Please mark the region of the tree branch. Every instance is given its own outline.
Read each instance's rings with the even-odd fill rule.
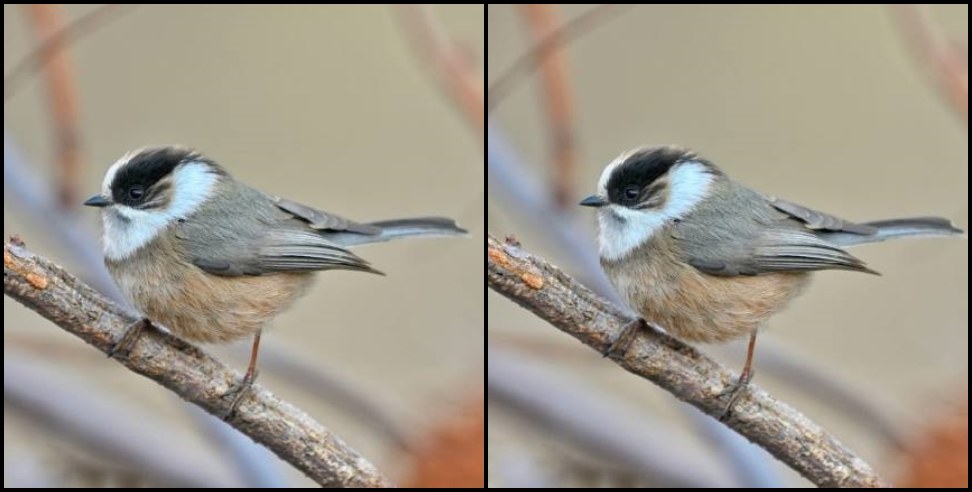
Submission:
[[[145,418],[143,410],[79,380],[76,374],[64,374],[64,359],[36,357],[13,353],[5,348],[3,357],[4,405],[19,411],[47,433],[77,445],[88,454],[100,457],[137,472],[155,483],[177,487],[202,488],[218,487],[245,488],[247,483],[234,474],[220,454],[213,453],[211,447],[200,447],[198,437],[175,424]]]
[[[605,301],[552,265],[523,251],[514,245],[499,243],[490,236],[487,246],[488,286],[592,348],[604,351],[617,336],[627,320],[620,309]],[[726,424],[785,463],[819,486],[878,487],[887,485],[870,466],[805,416],[751,384],[737,403]],[[651,327],[648,334],[639,336],[615,362],[630,372],[650,380],[684,401],[713,416],[721,415],[726,403],[722,393],[734,380],[730,372],[698,351]]]
[[[431,4],[417,4],[415,5],[399,5],[398,10],[407,35],[417,56],[427,63],[454,105],[466,119],[481,141],[484,128],[485,115],[482,77],[476,75],[468,58],[451,38],[446,33],[444,28],[433,13]]]
[[[932,20],[929,6],[918,4],[891,4],[894,13],[904,40],[916,60],[928,73],[936,85],[939,92],[951,109],[961,116],[966,124],[968,116],[968,77],[967,54],[949,42]]]
[[[487,381],[491,403],[499,404],[526,421],[531,429],[541,429],[554,438],[571,444],[602,462],[623,468],[653,484],[679,488],[697,488],[740,487],[746,484],[735,479],[726,469],[726,461],[693,439],[687,439],[658,418],[639,409],[635,410],[603,391],[590,391],[561,371],[551,372],[556,365],[541,363],[509,350],[490,345],[487,356]]]
[[[79,98],[67,49],[62,49],[51,53],[45,69],[47,103],[50,114],[54,145],[57,150],[57,170],[54,174],[56,180],[59,204],[64,209],[76,208],[79,204],[78,195],[81,166],[81,160]],[[29,4],[23,7],[36,38],[41,45],[54,37],[63,30],[63,9],[60,5],[44,4]]]
[[[229,423],[242,432],[271,450],[323,486],[346,487],[383,487],[392,485],[370,463],[335,435],[295,407],[278,399],[265,389],[254,385]],[[49,260],[33,255],[21,246],[6,243],[4,250],[4,293],[105,353],[120,337],[124,328],[136,319]],[[237,374],[212,357],[173,336],[152,329],[140,338],[129,359],[121,362],[132,371],[150,378],[212,414],[228,411],[231,402],[225,395],[238,383]]]
[[[46,64],[55,55],[69,45],[102,27],[122,14],[132,11],[137,5],[122,5],[108,4],[97,7],[57,32],[14,64],[8,75],[4,75],[4,102],[9,101],[29,78]]]
[[[491,112],[511,94],[524,77],[528,75],[539,67],[545,59],[611,17],[622,12],[631,5],[600,4],[569,21],[563,24],[540,41],[533,45],[513,62],[507,70],[501,71],[499,76],[490,85],[487,91],[487,109]]]
[[[548,142],[550,155],[550,188],[553,194],[553,199],[559,208],[566,209],[574,203],[577,171],[576,137],[574,111],[571,94],[569,74],[564,50],[553,49],[547,59],[539,63],[542,76],[543,90],[539,92],[546,110]],[[523,4],[520,8],[534,42],[539,43],[558,28],[560,24],[556,6],[547,4]]]

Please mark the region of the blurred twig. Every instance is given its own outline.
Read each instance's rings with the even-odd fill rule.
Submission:
[[[127,5],[107,4],[98,7],[78,19],[48,38],[45,42],[18,61],[4,78],[4,99],[5,103],[12,97],[29,78],[33,74],[39,70],[57,53],[75,41],[100,28],[124,13],[130,12],[136,5]]]
[[[272,370],[274,374],[293,384],[300,386],[319,399],[340,409],[347,414],[364,423],[374,433],[388,439],[401,450],[406,451],[410,449],[410,440],[392,414],[385,409],[390,407],[364,393],[351,381],[337,374],[333,370],[324,368],[299,354],[270,343],[265,346],[261,363]]]
[[[209,450],[200,450],[191,436],[170,424],[140,416],[143,410],[136,409],[86,385],[83,389],[59,370],[39,359],[18,355],[4,351],[4,403],[23,411],[26,416],[41,423],[46,430],[57,437],[78,442],[83,449],[116,462],[161,483],[185,487],[236,487],[244,484],[230,474],[222,459]]]
[[[230,454],[235,473],[246,488],[283,488],[288,487],[288,483],[278,469],[279,461],[268,449],[255,443],[247,437],[230,426],[196,406],[186,406],[192,418],[203,433],[217,446],[220,453]]]
[[[609,397],[566,387],[565,382],[547,378],[539,380],[534,384],[527,382],[545,375],[527,366],[525,360],[517,365],[517,376],[507,381],[490,379],[491,397],[502,398],[511,391],[520,398],[516,405],[535,419],[538,426],[551,428],[552,435],[572,437],[596,456],[607,456],[615,465],[627,465],[629,469],[644,476],[651,469],[650,480],[678,477],[689,463],[696,470],[709,470],[719,466],[709,455],[682,449],[684,439],[664,433],[662,423],[652,424],[652,416],[642,411],[636,418],[624,419],[616,402],[605,404]],[[693,486],[722,486],[777,487],[782,483],[772,469],[765,467],[764,450],[753,446],[743,438],[690,406],[680,405],[701,435],[717,449],[723,451],[719,456],[728,463],[735,481],[728,476],[708,477],[719,482]],[[499,374],[505,363],[493,354],[505,355],[509,352],[493,342],[559,358],[581,358],[590,363],[601,362],[602,357],[592,357],[575,345],[568,347],[515,335],[490,334],[490,374]],[[665,453],[658,459],[657,445],[660,441],[665,443]],[[693,485],[676,481],[681,487]],[[647,460],[647,464],[635,464],[639,460]],[[692,480],[699,480],[698,475],[692,475]],[[627,419],[638,424],[626,424]],[[673,466],[675,473],[666,471]],[[660,474],[656,467],[663,467]]]
[[[525,222],[527,227],[535,231],[572,264],[590,288],[624,309],[625,303],[616,293],[602,269],[591,238],[580,226],[576,218],[559,210],[544,190],[540,180],[521,162],[496,126],[490,125],[487,137],[487,177],[490,196]]]
[[[942,97],[967,125],[968,107],[968,75],[967,52],[958,45],[950,42],[940,31],[931,18],[929,6],[916,4],[897,4],[891,6],[905,42],[918,63],[924,67],[935,82]]]
[[[542,40],[532,46],[513,62],[511,66],[494,79],[487,92],[487,106],[490,112],[494,109],[514,91],[521,78],[538,68],[545,59],[582,35],[613,16],[622,12],[631,5],[602,4],[592,8],[553,31]]]
[[[431,67],[435,76],[470,125],[477,130],[476,134],[481,141],[484,130],[485,113],[483,105],[483,86],[482,77],[477,75],[468,57],[449,37],[434,15],[430,4],[400,5],[398,11],[405,30],[417,55]]]
[[[765,449],[753,445],[745,436],[731,431],[723,432],[715,432],[716,428],[727,430],[721,423],[692,407],[688,405],[682,405],[693,426],[698,430],[698,434],[705,439],[707,444],[722,450],[721,457],[737,481],[746,484],[747,488],[780,488],[782,482],[776,469],[772,468],[767,470],[764,464],[769,456]]]
[[[666,426],[641,412],[624,412],[610,396],[581,390],[565,377],[560,377],[514,351],[507,350],[491,345],[488,350],[487,381],[491,402],[502,404],[528,419],[531,427],[544,428],[552,436],[569,441],[598,459],[634,472],[654,483],[678,487],[721,487],[738,485],[708,453],[694,450],[681,439],[666,430]]]
[[[535,456],[524,450],[516,452],[508,452],[498,459],[499,463],[494,466],[500,487],[515,489],[550,489],[557,488],[560,483],[555,479],[548,466],[538,462]],[[488,488],[493,488],[492,483],[488,483]]]
[[[925,419],[911,440],[901,467],[903,471],[899,480],[899,486],[910,488],[930,488],[934,489],[955,488],[968,488],[968,396],[966,383],[964,388],[958,388],[956,393],[947,397],[956,399],[943,408],[926,409]]]
[[[229,423],[263,445],[323,486],[390,486],[389,482],[366,460],[335,435],[295,407],[278,399],[260,386],[253,386]],[[18,246],[7,244],[4,251],[4,289],[5,293],[103,352],[107,352],[135,318],[56,265]],[[146,376],[213,414],[226,413],[231,403],[227,396],[239,381],[234,372],[202,351],[168,334],[153,330],[140,337],[131,357],[121,363],[133,371]]]
[[[412,454],[412,468],[406,482],[408,488],[485,488],[485,481],[486,421],[484,391],[480,390],[469,395],[469,399],[458,406],[447,415],[442,415],[433,427],[429,428],[418,441]]]
[[[84,279],[116,302],[125,304],[125,300],[104,266],[103,257],[94,233],[71,211],[61,209],[55,199],[56,193],[34,170],[17,147],[5,132],[4,145],[4,202],[10,204],[29,218],[29,223],[38,224],[82,266]]]
[[[60,485],[53,475],[50,464],[34,450],[28,449],[19,449],[16,454],[5,460],[4,467],[4,488],[10,488],[51,489],[56,488]]]
[[[58,199],[62,208],[69,209],[79,205],[78,193],[81,162],[79,129],[78,98],[67,50],[61,49],[51,52],[44,70],[46,77],[47,95],[46,99],[50,113],[57,156],[58,170],[54,173],[57,183]],[[63,30],[63,17],[60,6],[49,4],[26,4],[24,10],[40,46]]]
[[[555,47],[550,52],[546,59],[538,61],[541,70],[543,86],[542,97],[546,108],[548,131],[548,143],[552,168],[550,172],[552,193],[556,204],[563,209],[573,205],[577,170],[575,123],[566,59],[564,51]],[[521,8],[534,42],[539,43],[559,27],[557,11],[555,6],[546,4],[523,4]]]
[[[760,367],[772,377],[780,379],[791,387],[827,404],[831,408],[842,413],[862,427],[868,428],[898,450],[906,444],[898,425],[885,409],[891,406],[874,402],[875,395],[869,395],[867,389],[826,372],[806,356],[780,344],[770,337],[762,341],[760,361]],[[509,347],[556,359],[561,362],[594,364],[600,360],[579,346],[556,343],[545,338],[533,337],[515,333],[488,333],[488,342],[501,347]],[[741,355],[732,351],[733,356]]]
[[[388,412],[389,405],[361,391],[355,383],[331,369],[322,367],[320,363],[311,361],[306,357],[269,340],[262,348],[264,352],[261,363],[269,373],[299,387],[319,400],[342,411],[347,415],[362,422],[370,431],[387,439],[401,450],[410,451],[411,442],[394,415]],[[90,355],[77,352],[74,345],[37,334],[5,333],[4,338],[5,348],[15,347],[20,350],[63,361],[68,359],[73,364]],[[276,480],[276,474],[269,474],[256,480],[250,484]],[[230,454],[245,455],[249,452],[244,449],[233,449]],[[244,364],[248,355],[234,351]],[[218,442],[225,443],[229,440],[220,434]],[[205,429],[209,436],[216,433],[211,429]],[[225,427],[220,421],[214,425]],[[247,448],[251,444],[247,438]]]
[[[498,243],[491,236],[488,240],[488,286],[598,351],[604,351],[620,333],[622,326],[629,321],[620,311],[548,263],[512,245]],[[775,399],[756,386],[750,385],[734,407],[734,412],[724,421],[727,425],[760,446],[819,486],[849,486],[868,487],[885,486],[885,482],[862,460],[802,414]],[[614,361],[629,371],[646,378],[709,415],[721,416],[727,402],[722,394],[735,382],[730,372],[703,354],[654,328],[650,328],[633,342],[628,352]]]
[[[791,347],[780,345],[775,339],[770,338],[761,341],[760,366],[765,368],[772,376],[781,380],[790,386],[827,404],[831,408],[840,412],[862,427],[868,429],[899,450],[906,446],[900,423],[896,423],[885,408],[895,408],[891,405],[885,405],[860,384],[847,378],[831,374],[827,369]]]

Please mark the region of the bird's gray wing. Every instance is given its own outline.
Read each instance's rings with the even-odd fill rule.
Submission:
[[[331,213],[326,212],[286,199],[278,197],[271,197],[278,208],[307,223],[310,228],[317,230],[323,230],[337,232],[349,232],[370,235],[379,235],[383,229],[372,225],[358,223]]]
[[[770,204],[778,210],[801,222],[809,229],[835,232],[839,231],[864,235],[872,235],[878,232],[877,228],[864,224],[855,223],[784,200],[773,197],[769,197]]]
[[[794,218],[790,212],[780,211],[774,201],[738,184],[723,193],[720,199],[702,203],[688,218],[672,225],[672,235],[687,263],[707,274],[722,276],[755,275],[784,272],[801,272],[828,269],[842,269],[874,273],[862,261],[823,239],[802,220]],[[739,210],[729,215],[720,204],[733,203]]]
[[[176,236],[181,242],[191,262],[208,273],[224,276],[259,275],[284,272],[297,272],[336,269],[346,269],[379,273],[363,259],[325,237],[305,219],[298,219],[290,212],[279,208],[277,200],[242,184],[235,184],[236,191],[224,193],[224,199],[209,200],[195,213],[176,226]],[[354,223],[338,218],[332,218],[335,227],[344,227],[347,232]],[[319,216],[318,225],[327,220]]]
[[[732,248],[708,249],[693,248],[686,252],[686,261],[698,270],[711,275],[721,276],[756,275],[785,272],[802,272],[829,269],[841,269],[873,273],[877,273],[866,266],[862,261],[839,248],[832,245],[814,235],[796,230],[781,229],[767,231],[757,238],[734,241]]]
[[[810,271],[828,269],[842,269],[876,274],[878,273],[870,269],[859,259],[810,232],[786,228],[779,228],[766,231],[754,248],[753,264],[757,273]]]

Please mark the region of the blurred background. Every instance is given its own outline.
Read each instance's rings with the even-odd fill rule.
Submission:
[[[691,147],[752,188],[853,220],[929,215],[949,217],[962,230],[968,227],[967,52],[968,5],[892,8],[884,6],[487,6],[489,133],[488,231],[499,238],[514,234],[526,250],[547,258],[582,279],[592,279],[590,257],[594,247],[594,214],[573,204],[593,191],[603,167],[622,151],[645,144],[675,143]],[[802,298],[772,320],[755,353],[756,383],[814,419],[896,484],[967,486],[968,287],[966,238],[901,241],[860,247],[853,252],[883,274],[879,277],[842,272],[820,272]],[[488,294],[489,395],[488,472],[490,486],[541,485],[811,485],[761,450],[724,430],[655,386],[624,371],[492,291]],[[745,356],[739,343],[729,347],[701,347],[736,372]],[[522,55],[542,39],[558,39],[531,53],[549,54],[544,63]],[[569,23],[560,37],[549,38],[551,30]]]
[[[483,298],[479,291],[484,185],[480,130],[471,128],[451,103],[418,41],[424,29],[451,40],[468,69],[481,78],[484,71],[484,23],[482,6],[407,7],[375,6],[352,7],[4,6],[5,136],[4,236],[19,235],[30,249],[96,281],[100,230],[97,212],[79,207],[81,200],[98,190],[106,168],[128,150],[151,144],[178,143],[193,146],[227,167],[235,176],[263,190],[362,221],[435,214],[453,217],[470,231],[473,239],[409,241],[359,251],[388,277],[329,272],[264,337],[259,383],[315,417],[402,485],[483,485]],[[220,423],[195,412],[169,392],[128,371],[5,296],[4,303],[4,485],[314,485],[307,478]],[[20,62],[65,25],[78,21],[62,55],[44,54],[43,68]],[[228,347],[207,347],[230,365],[242,371],[249,343]]]

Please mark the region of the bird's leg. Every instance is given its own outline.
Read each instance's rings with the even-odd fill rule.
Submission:
[[[258,376],[257,362],[262,329],[255,334],[251,350],[251,354],[248,368],[240,384],[229,391],[225,396],[233,395],[233,399],[230,408],[220,416],[223,420],[227,420],[233,416],[246,393]]]
[[[152,322],[147,318],[143,317],[127,326],[121,338],[108,350],[108,358],[128,359],[135,344],[145,330],[152,327]]]
[[[622,329],[615,341],[602,353],[603,357],[612,357],[627,352],[629,346],[637,334],[639,330],[647,329],[647,324],[645,320],[639,317],[639,318],[627,323]]]
[[[723,392],[720,396],[729,395],[729,400],[719,420],[725,420],[730,416],[734,406],[743,393],[743,390],[748,386],[754,375],[754,371],[752,365],[756,340],[758,329],[754,329],[751,334],[748,346],[747,355],[743,368],[738,381]]]

